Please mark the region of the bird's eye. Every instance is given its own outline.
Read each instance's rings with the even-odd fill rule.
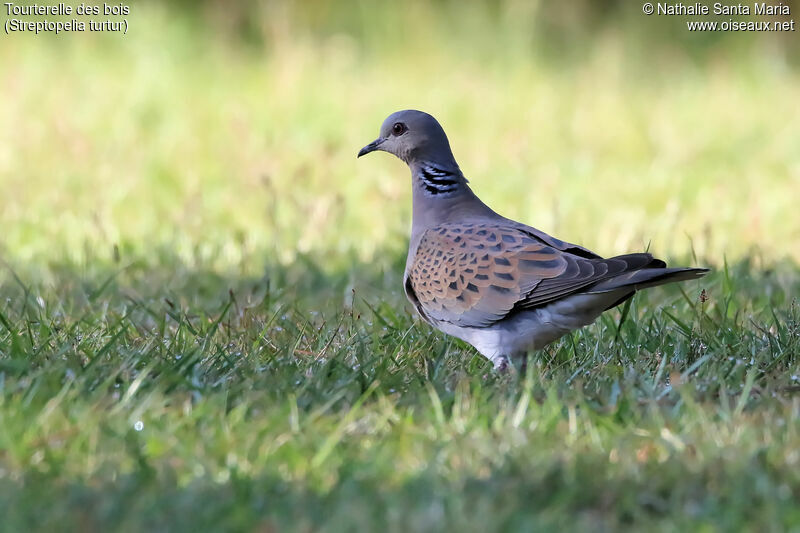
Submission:
[[[407,128],[405,124],[401,122],[398,122],[393,125],[392,129],[392,133],[396,136],[397,136],[401,135],[407,131]]]

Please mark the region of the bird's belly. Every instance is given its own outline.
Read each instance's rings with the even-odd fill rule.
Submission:
[[[491,360],[499,356],[514,356],[543,347],[571,331],[592,323],[617,296],[608,294],[603,296],[597,295],[582,294],[573,296],[543,307],[516,313],[488,327],[482,328],[461,327],[446,323],[438,324],[439,329],[446,333],[457,337],[472,345],[482,354]]]

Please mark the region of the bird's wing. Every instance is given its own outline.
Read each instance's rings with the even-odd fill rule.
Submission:
[[[481,223],[448,223],[429,229],[423,234],[407,276],[406,292],[422,316],[430,320],[447,322],[464,327],[486,327],[503,318],[514,310],[541,306],[626,271],[649,267],[664,267],[663,263],[646,254],[634,254],[608,259],[586,257],[558,249],[523,228],[501,224]]]
[[[595,259],[603,259],[601,256],[584,247],[561,240],[545,233],[537,229],[509,219],[505,219],[510,227],[512,227],[560,251],[569,253],[581,257]]]

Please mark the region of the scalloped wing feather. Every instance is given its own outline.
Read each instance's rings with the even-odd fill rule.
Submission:
[[[595,259],[584,256],[593,253],[581,248],[580,255],[559,250],[519,227],[481,223],[450,223],[429,229],[423,234],[408,274],[407,293],[424,318],[469,327],[486,327],[502,319],[514,310],[541,306],[626,271],[657,265],[649,254],[635,254],[608,259]]]

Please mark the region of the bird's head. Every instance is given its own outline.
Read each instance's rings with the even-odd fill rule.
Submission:
[[[450,162],[453,158],[449,143],[445,132],[434,117],[421,111],[413,110],[402,110],[391,114],[382,124],[379,137],[359,151],[358,158],[374,151],[384,151],[392,154],[409,164],[418,161],[445,161]]]

